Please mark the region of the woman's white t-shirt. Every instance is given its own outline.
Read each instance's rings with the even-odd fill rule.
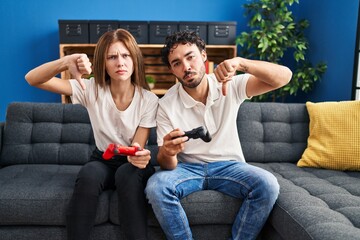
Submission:
[[[131,103],[126,110],[122,111],[118,110],[112,97],[109,86],[102,88],[98,87],[98,96],[96,99],[96,87],[94,78],[88,79],[84,79],[86,90],[83,90],[77,80],[70,80],[72,88],[72,94],[71,99],[74,104],[80,104],[86,107],[89,115],[93,130],[97,148],[101,151],[105,151],[110,143],[114,143],[126,146],[130,146],[132,142],[135,133],[138,127],[150,128],[156,126],[155,118],[158,104],[158,97],[153,93],[142,88],[142,96],[140,93],[138,87],[135,87],[135,91],[133,99]]]

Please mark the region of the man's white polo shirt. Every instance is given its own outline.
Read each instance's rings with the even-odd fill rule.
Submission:
[[[207,78],[209,89],[206,105],[195,100],[187,94],[180,83],[175,84],[159,101],[159,106],[157,114],[157,139],[159,147],[163,145],[163,137],[175,128],[179,128],[183,131],[188,131],[201,126],[205,126],[213,138],[208,144],[200,139],[191,139],[185,143],[185,148],[183,152],[178,154],[178,160],[184,162],[198,163],[230,160],[245,161],[239,140],[236,122],[237,115],[240,104],[247,98],[246,91],[246,86],[249,75],[245,74],[234,76],[232,80],[227,83],[227,96],[222,96],[222,85],[216,79],[214,74],[208,74]]]

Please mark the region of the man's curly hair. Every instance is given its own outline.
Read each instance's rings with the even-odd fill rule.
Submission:
[[[170,52],[180,44],[185,44],[183,45],[190,43],[190,44],[194,44],[198,47],[199,51],[206,50],[205,42],[195,33],[197,32],[189,31],[180,31],[166,37],[165,44],[163,48],[161,49],[162,61],[170,68],[170,64],[168,58]]]

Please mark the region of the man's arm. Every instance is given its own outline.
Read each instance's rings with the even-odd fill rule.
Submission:
[[[85,89],[85,86],[81,78],[82,74],[91,74],[91,63],[88,58],[86,54],[72,54],[50,62],[41,65],[33,69],[26,74],[25,78],[30,85],[49,91],[56,93],[67,95],[72,95],[72,89],[69,81],[65,81],[62,79],[55,77],[57,75],[66,70],[69,70],[70,74],[80,83],[83,89]]]
[[[279,88],[287,84],[291,80],[292,74],[291,70],[288,67],[264,61],[255,60],[251,60],[239,57],[237,57],[230,59],[226,60],[219,64],[215,71],[215,75],[218,80],[223,83],[223,94],[226,95],[226,84],[236,73],[236,71],[241,71],[247,73],[251,75],[249,79],[247,84],[246,91],[248,97],[256,96]]]

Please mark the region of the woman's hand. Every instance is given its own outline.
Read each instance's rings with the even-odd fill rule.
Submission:
[[[86,88],[82,78],[82,75],[87,74],[91,74],[92,70],[91,66],[92,66],[91,62],[86,54],[73,54],[69,56],[68,69],[70,73],[79,83],[84,90]]]
[[[151,157],[151,152],[147,149],[143,149],[141,150],[136,152],[135,155],[136,156],[128,156],[127,158],[129,163],[141,169],[144,169],[149,164]],[[139,147],[141,146],[137,143],[135,143],[131,145],[137,147]]]

